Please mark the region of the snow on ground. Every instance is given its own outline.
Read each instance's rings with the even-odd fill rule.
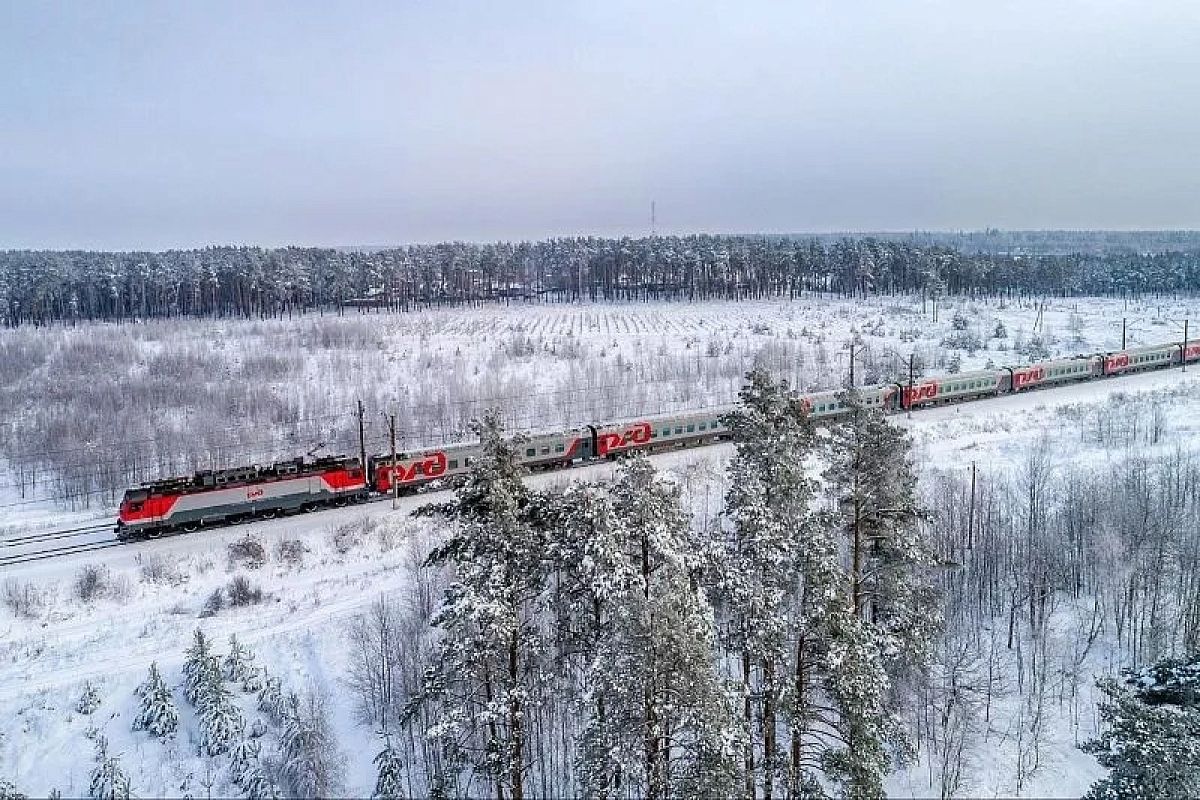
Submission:
[[[396,590],[409,579],[405,566],[439,533],[432,523],[408,518],[409,511],[435,496],[402,497],[398,510],[383,502],[0,568],[2,588],[31,584],[42,600],[29,619],[0,607],[0,777],[35,795],[57,788],[67,795],[83,793],[92,764],[89,727],[105,733],[142,796],[203,792],[205,761],[194,756],[195,723],[180,695],[181,733],[171,749],[130,729],[134,686],[143,679],[150,661],[157,660],[170,686],[177,685],[184,649],[197,626],[212,635],[221,651],[233,631],[257,653],[257,660],[298,690],[313,684],[332,696],[338,740],[348,757],[347,792],[368,795],[373,777],[370,759],[377,748],[371,733],[353,724],[349,694],[337,676],[345,672],[345,624],[383,592]],[[387,318],[395,342],[424,333],[428,342],[422,356],[433,363],[460,348],[481,368],[514,325],[542,344],[571,332],[589,359],[640,358],[659,349],[703,361],[706,340],[732,341],[746,359],[729,359],[726,385],[702,385],[692,399],[729,400],[744,368],[771,341],[808,328],[821,330],[831,375],[843,340],[876,316],[885,322],[877,347],[932,345],[948,332],[953,307],[943,307],[933,333],[924,333],[919,299],[877,298],[853,303],[801,302],[583,308],[545,307],[436,312],[428,317]],[[912,431],[920,464],[926,468],[1000,470],[1019,466],[1034,447],[1060,458],[1100,463],[1154,447],[1196,446],[1200,419],[1200,369],[1162,371],[916,412],[896,419]],[[1167,319],[1183,309],[1125,308],[1120,301],[1054,302],[1041,315],[1052,353],[1113,349],[1119,344],[1121,315],[1131,316],[1131,342],[1157,342],[1175,337]],[[1099,773],[1095,761],[1074,747],[1096,729],[1090,686],[1084,685],[1078,724],[1066,715],[1053,716],[1048,726],[1043,765],[1019,790],[1023,796],[1079,796]],[[972,794],[1017,794],[1010,778],[1020,711],[1018,700],[997,701],[987,750],[976,755]],[[720,470],[732,447],[723,445],[657,456],[656,463],[680,476],[699,522],[720,508]],[[962,368],[1022,361],[1010,350],[1018,332],[1027,339],[1038,312],[1034,308],[958,303],[974,328],[987,329],[1003,317],[1009,340],[990,339],[974,356],[964,354]],[[66,514],[51,507],[33,505],[4,508],[0,539],[28,526],[65,528],[108,517],[108,510]],[[207,597],[239,574],[247,575],[267,593],[265,603],[200,617]],[[105,597],[85,603],[74,596],[71,582],[84,564],[107,567],[111,587]],[[262,538],[271,556],[256,570],[229,564],[226,546],[250,532]],[[514,360],[532,388],[558,387],[564,366],[541,356]],[[927,761],[894,774],[888,788],[896,796],[928,796]],[[611,464],[532,477],[539,485],[612,473]],[[98,687],[103,704],[87,718],[74,710],[87,680]],[[270,333],[272,323],[204,323],[232,342],[252,325]],[[283,539],[299,539],[308,550],[297,565],[282,560],[275,551]],[[361,531],[361,542],[341,553],[331,540],[336,529]],[[150,567],[165,567],[167,580],[149,581]],[[1095,653],[1095,671],[1106,669],[1107,649]],[[249,719],[255,715],[249,698],[243,704]]]
[[[409,577],[406,567],[438,533],[432,522],[409,518],[409,512],[435,495],[401,498],[397,511],[384,502],[150,542],[0,570],[0,579],[35,585],[45,602],[29,620],[0,609],[0,774],[35,795],[57,788],[69,795],[84,792],[92,763],[88,727],[103,731],[133,777],[136,793],[146,796],[200,792],[206,762],[194,755],[195,721],[176,691],[182,714],[178,743],[167,746],[129,729],[135,702],[132,691],[154,659],[171,685],[177,684],[184,650],[195,628],[205,629],[223,652],[228,634],[235,633],[257,653],[257,660],[293,688],[317,687],[332,697],[339,743],[348,757],[347,792],[368,795],[374,777],[369,759],[377,748],[371,733],[354,724],[348,691],[337,677],[345,672],[345,625],[381,593],[399,589]],[[991,470],[1018,465],[1032,447],[1047,447],[1057,458],[1099,461],[1125,453],[1118,427],[1102,441],[1091,433],[1101,415],[1139,409],[1144,421],[1156,404],[1170,407],[1160,436],[1163,448],[1195,441],[1200,409],[1200,370],[1159,372],[924,411],[899,420],[912,431],[923,466],[962,468],[974,461]],[[1019,790],[1023,796],[1079,796],[1099,773],[1095,762],[1074,747],[1096,730],[1090,685],[1083,685],[1077,725],[1070,715],[1051,715],[1040,768]],[[986,748],[975,756],[972,794],[1016,795],[1011,779],[1022,709],[1019,697],[997,700]],[[720,502],[719,471],[732,446],[720,445],[658,456],[655,462],[679,476],[698,515],[714,513]],[[265,603],[200,617],[207,597],[237,574],[247,575],[267,593]],[[107,567],[113,587],[105,597],[85,604],[73,595],[71,581],[84,563]],[[260,536],[271,555],[258,570],[228,563],[226,545],[249,533]],[[927,796],[931,791],[924,761],[894,775],[888,785],[895,796]],[[534,477],[538,485],[610,474],[613,465],[603,464]],[[87,718],[73,708],[88,680],[98,688],[103,704]],[[278,543],[284,539],[301,539],[308,550],[300,564],[290,564],[276,554]],[[360,541],[341,553],[332,540],[336,530],[356,532]],[[157,564],[169,574],[159,582],[148,580],[142,568]],[[1094,657],[1096,671],[1106,668],[1107,651],[1100,647]],[[242,703],[249,719],[256,715],[248,695]],[[1068,614],[1054,624],[1070,627]]]

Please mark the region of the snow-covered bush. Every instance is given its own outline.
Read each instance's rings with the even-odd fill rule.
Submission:
[[[226,547],[230,565],[243,565],[250,569],[260,568],[266,562],[267,556],[266,550],[260,539],[248,534],[243,538],[231,543]]]
[[[225,591],[230,607],[241,607],[261,603],[263,598],[263,592],[261,587],[255,585],[245,575],[237,575],[230,582]]]
[[[229,651],[223,659],[223,672],[225,679],[234,682],[244,681],[250,672],[254,671],[252,664],[254,653],[244,648],[233,633],[229,638]]]
[[[308,549],[302,541],[297,539],[284,539],[279,542],[276,549],[279,560],[290,566],[300,566],[303,562]]]
[[[83,602],[88,603],[104,595],[108,590],[111,577],[108,568],[103,565],[89,564],[82,566],[76,574],[73,586],[75,596]]]
[[[200,616],[204,618],[215,616],[225,607],[225,596],[223,587],[217,587],[208,595],[201,609]]]
[[[7,578],[3,586],[3,603],[16,617],[33,618],[42,610],[45,604],[45,595],[30,582],[21,582],[14,578]]]

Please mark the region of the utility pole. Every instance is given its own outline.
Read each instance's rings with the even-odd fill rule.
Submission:
[[[1181,350],[1181,361],[1182,369],[1181,371],[1186,372],[1186,361],[1188,337],[1188,331],[1189,319],[1184,319],[1183,336],[1183,344]]]
[[[389,422],[391,453],[391,465],[390,478],[392,493],[392,507],[394,511],[398,503],[398,482],[396,478],[397,448],[396,450],[396,417],[394,413],[389,416]]]
[[[357,407],[358,427],[360,450],[360,464],[365,476],[365,472],[367,468],[366,458],[365,437],[365,425],[363,404],[361,400],[357,400]]]
[[[976,463],[973,459],[971,463],[971,482],[968,524],[967,541],[967,549],[973,549],[973,527],[975,512],[976,484]]]
[[[1126,349],[1126,318],[1122,318],[1122,342],[1121,349],[1124,350]]]

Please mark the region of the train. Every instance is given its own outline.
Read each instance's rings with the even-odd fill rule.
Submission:
[[[408,493],[454,482],[467,474],[479,453],[479,443],[463,443],[441,447],[367,457],[365,467],[358,458],[344,456],[304,457],[268,465],[204,471],[192,475],[144,483],[125,492],[119,508],[115,534],[124,541],[154,537],[355,503],[394,493]],[[890,413],[1022,392],[1176,366],[1200,360],[1200,340],[1049,360],[1020,366],[981,370],[857,388],[863,404]],[[636,451],[649,453],[718,443],[731,437],[721,418],[733,407],[719,407],[526,436],[517,453],[522,465],[532,471],[567,468]],[[803,403],[813,420],[832,420],[847,412],[842,389],[803,395]]]

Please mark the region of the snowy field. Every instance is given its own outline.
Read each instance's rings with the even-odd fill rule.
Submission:
[[[865,345],[854,358],[856,383],[908,377],[904,359],[915,353],[925,374],[1025,363],[1048,356],[1119,349],[1123,317],[1130,346],[1180,339],[1179,320],[1195,315],[1192,301],[1152,298],[1135,301],[1078,298],[1013,301],[944,298],[937,304],[910,296],[847,299],[807,296],[794,301],[682,304],[492,306],[401,314],[310,315],[284,321],[184,320],[0,330],[0,535],[109,518],[122,489],[136,482],[208,468],[270,462],[311,451],[355,453],[358,449],[354,403],[363,400],[369,453],[388,449],[385,413],[397,414],[400,449],[462,439],[466,423],[487,407],[500,407],[511,429],[564,428],[667,411],[733,402],[745,373],[753,364],[763,366],[802,389],[830,388],[847,380],[849,343],[857,338]]]
[[[347,627],[384,593],[420,603],[425,580],[414,566],[443,531],[407,513],[438,495],[349,508],[0,569],[6,604],[0,614],[0,776],[30,795],[87,793],[93,741],[102,734],[129,773],[138,796],[230,794],[225,759],[197,757],[198,722],[178,693],[180,733],[170,745],[131,730],[137,686],[154,660],[170,686],[178,686],[184,651],[197,627],[210,634],[222,655],[232,632],[255,653],[254,661],[295,691],[314,691],[328,699],[347,795],[369,795],[378,737],[355,721],[349,688]],[[1027,361],[1031,340],[1052,354],[1116,348],[1122,315],[1129,317],[1129,343],[1161,342],[1177,336],[1170,321],[1189,312],[1187,307],[1102,301],[1050,302],[1046,309],[946,301],[935,324],[913,299],[840,302],[809,301],[711,306],[483,309],[398,317],[307,318],[286,323],[188,323],[41,332],[60,354],[83,338],[124,351],[142,372],[153,358],[188,354],[217,371],[196,382],[212,398],[247,380],[239,365],[267,352],[289,361],[289,369],[271,378],[269,395],[304,416],[330,413],[360,393],[379,407],[417,397],[455,397],[454,386],[471,398],[544,396],[545,415],[513,418],[537,426],[578,421],[558,391],[573,384],[643,386],[644,392],[585,413],[632,417],[660,390],[671,402],[714,403],[730,400],[745,368],[760,360],[805,387],[832,386],[845,363],[844,345],[857,330],[881,364],[889,350],[924,353],[934,374],[959,357],[962,368]],[[936,488],[949,479],[963,481],[975,464],[982,487],[1026,469],[1033,453],[1044,453],[1051,470],[1116,467],[1133,459],[1200,453],[1200,369],[1147,374],[931,410],[895,419],[911,431],[923,489],[936,505]],[[978,728],[959,795],[1080,796],[1101,773],[1095,761],[1075,747],[1098,729],[1091,677],[1127,660],[1107,630],[1073,667],[1058,670],[1031,765],[1027,695],[1014,687],[1014,666],[1000,656],[1001,684]],[[678,478],[698,526],[719,514],[729,445],[656,456],[655,463]],[[937,754],[925,750],[887,782],[892,796],[937,796]],[[70,512],[39,503],[6,508],[8,530],[102,518],[104,509]],[[1053,653],[1078,648],[1082,612],[1065,601],[1050,618],[1047,648]],[[242,576],[264,596],[247,606],[210,608],[210,596]],[[248,534],[264,544],[264,565],[232,559],[227,547]],[[611,464],[530,478],[537,486],[611,474]],[[942,343],[955,335],[955,312],[981,340],[973,351]],[[98,567],[98,580],[85,600],[78,586],[85,567]],[[237,694],[248,723],[260,717],[253,694]],[[4,347],[28,347],[25,330],[0,333]],[[91,684],[101,704],[82,715],[76,705]],[[277,743],[277,731],[264,723],[264,753]],[[666,392],[691,382],[689,401]],[[997,321],[1007,328],[1007,337],[994,337]]]

